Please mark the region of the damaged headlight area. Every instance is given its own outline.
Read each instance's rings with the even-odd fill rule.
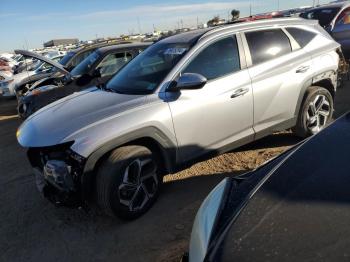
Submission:
[[[38,190],[47,198],[56,205],[61,205],[74,207],[81,205],[80,192],[80,180],[85,163],[85,158],[74,152],[70,148],[73,142],[47,147],[35,148],[29,148],[27,153],[30,162],[34,170]]]

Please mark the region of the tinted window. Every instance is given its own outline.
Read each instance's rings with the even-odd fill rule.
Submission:
[[[204,76],[209,80],[217,78],[234,72],[240,70],[240,64],[238,48],[237,43],[235,37],[229,37],[218,41],[212,44],[207,47],[196,56],[185,69],[182,73],[196,73],[200,74]]]
[[[306,19],[313,19],[318,20],[320,25],[324,27],[330,24],[330,23],[334,18],[336,15],[340,10],[340,8],[338,7],[326,7],[328,8],[324,8],[314,9],[309,11],[302,14],[300,16]]]
[[[315,33],[298,28],[286,28],[286,29],[298,43],[302,48],[306,46],[307,44],[311,42],[311,41],[316,35]]]
[[[245,33],[248,43],[252,59],[253,64],[259,64],[278,57],[289,53],[292,51],[291,46],[289,39],[283,31],[279,29],[274,29],[270,30],[258,31],[253,32],[249,32]]]

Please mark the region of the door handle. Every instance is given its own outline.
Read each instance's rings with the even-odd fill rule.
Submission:
[[[231,96],[231,98],[235,98],[243,95],[249,92],[249,89],[247,88],[240,88],[236,90],[235,91]]]
[[[299,67],[296,71],[296,73],[304,73],[308,71],[310,67],[311,66],[303,66]]]

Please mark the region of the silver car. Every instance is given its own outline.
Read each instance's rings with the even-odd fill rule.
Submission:
[[[297,135],[305,137],[317,133],[329,123],[333,113],[333,101],[337,86],[337,76],[341,55],[340,46],[318,25],[317,21],[288,18],[237,24],[194,31],[166,38],[151,46],[119,71],[106,85],[100,85],[72,95],[48,105],[27,119],[18,130],[17,137],[20,144],[28,149],[28,157],[35,171],[39,190],[56,204],[69,205],[86,205],[94,199],[105,213],[128,219],[138,217],[151,207],[158,195],[164,174],[173,173],[200,159],[227,151],[281,130],[292,128]]]

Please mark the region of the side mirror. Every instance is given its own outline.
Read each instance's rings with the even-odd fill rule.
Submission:
[[[188,90],[199,89],[203,87],[206,84],[207,80],[205,77],[199,74],[195,73],[185,73],[181,75],[179,79],[168,87],[167,91],[172,92],[177,92],[181,90]]]

